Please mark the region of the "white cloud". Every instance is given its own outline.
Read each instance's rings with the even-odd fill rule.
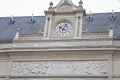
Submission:
[[[32,15],[33,12],[35,16],[36,15],[44,15],[44,10],[48,9],[49,5],[49,2],[52,1],[53,1],[54,5],[55,5],[61,0],[0,0],[0,16],[11,16],[13,14],[15,16],[28,16]],[[100,12],[98,13],[105,12],[110,12],[113,8],[116,11],[120,11],[120,4],[119,6],[120,2],[117,0],[83,0],[84,4],[85,5],[83,5],[86,10],[86,12],[89,12],[90,10],[95,13],[98,12],[96,13]],[[73,1],[77,6],[79,1],[79,0],[73,0]]]

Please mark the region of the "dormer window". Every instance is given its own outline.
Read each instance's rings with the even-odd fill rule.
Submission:
[[[31,23],[35,23],[35,21],[33,15],[32,13],[31,21],[30,19]]]
[[[91,10],[88,16],[87,17],[88,22],[89,21],[93,21],[93,17],[91,13]]]
[[[117,20],[116,19],[116,15],[114,14],[114,10],[112,10],[112,15],[110,17],[111,21]]]
[[[10,25],[11,24],[15,23],[13,16],[13,14],[9,21]]]

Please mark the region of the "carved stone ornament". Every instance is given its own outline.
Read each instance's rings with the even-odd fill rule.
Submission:
[[[49,3],[50,7],[53,7],[53,2],[52,1]]]
[[[52,10],[53,8],[53,2],[52,1],[48,4],[50,5],[49,10]]]
[[[80,0],[79,3],[79,7],[82,7],[83,3],[82,0]]]
[[[91,76],[89,75],[106,75],[107,73],[107,62],[105,61],[44,61],[40,62],[14,62],[12,67],[12,71],[11,75],[16,76],[74,76],[87,75]]]

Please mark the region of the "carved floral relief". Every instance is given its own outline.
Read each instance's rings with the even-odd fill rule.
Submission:
[[[40,62],[14,62],[12,68],[12,72],[11,74],[15,76],[32,76],[30,75],[35,76],[72,76],[87,75],[106,75],[107,73],[107,62],[105,61],[42,61]]]

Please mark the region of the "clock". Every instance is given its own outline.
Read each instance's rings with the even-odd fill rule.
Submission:
[[[58,36],[65,36],[69,35],[72,31],[72,27],[71,23],[67,22],[62,22],[58,24],[57,24],[56,28],[56,32]]]

